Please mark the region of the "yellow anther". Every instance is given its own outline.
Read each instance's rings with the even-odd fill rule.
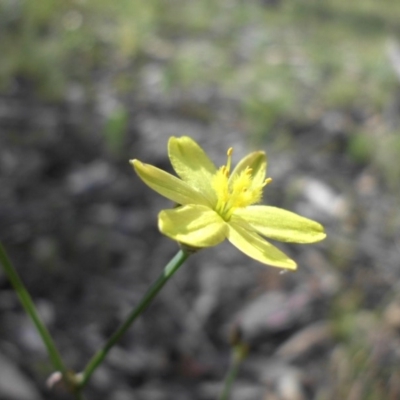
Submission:
[[[263,184],[263,186],[265,186],[272,182],[272,178],[268,177],[270,178],[266,178]]]
[[[231,146],[227,151],[227,161],[226,168],[228,172],[228,176],[231,168],[231,161],[233,152],[233,148]]]

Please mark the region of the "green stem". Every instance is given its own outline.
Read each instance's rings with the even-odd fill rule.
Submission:
[[[232,352],[230,365],[227,373],[225,377],[223,386],[222,390],[218,399],[221,400],[228,400],[231,392],[232,386],[237,376],[242,361],[246,358],[248,350],[247,345],[240,343],[233,347]]]
[[[61,372],[65,380],[69,383],[69,373],[61,357],[49,332],[44,324],[41,320],[34,304],[24,285],[9,259],[5,250],[0,242],[0,262],[2,265],[7,276],[15,290],[26,312],[33,322],[45,345],[50,358],[53,365],[56,370]]]
[[[129,328],[135,320],[148,306],[164,285],[187,259],[191,253],[181,249],[171,260],[166,266],[163,272],[148,290],[136,308],[131,312],[123,323],[114,333],[102,348],[93,356],[80,376],[80,380],[79,387],[82,388],[87,384],[89,379],[98,366],[99,366],[106,356],[109,351]]]

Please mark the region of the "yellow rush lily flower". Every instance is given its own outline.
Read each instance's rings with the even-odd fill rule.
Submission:
[[[158,218],[158,225],[161,232],[172,239],[184,245],[194,248],[203,248],[217,245],[226,239],[248,256],[268,265],[294,270],[297,266],[295,262],[277,248],[264,239],[263,236],[283,242],[308,243],[316,242],[325,238],[324,228],[317,222],[279,208],[256,204],[261,202],[263,189],[272,179],[265,179],[267,165],[266,154],[262,151],[253,152],[243,158],[231,172],[232,147],[227,151],[227,163],[218,169],[196,142],[188,136],[170,138],[168,144],[168,154],[172,165],[179,178],[172,175],[158,168],[135,159],[130,161],[139,177],[151,188],[160,194],[178,204],[176,208],[160,211]]]

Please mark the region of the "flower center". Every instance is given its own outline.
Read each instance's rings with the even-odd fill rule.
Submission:
[[[250,166],[246,166],[245,168],[230,175],[232,152],[233,154],[233,149],[229,148],[227,152],[227,163],[218,169],[212,180],[212,186],[217,195],[217,202],[214,210],[226,221],[229,221],[235,209],[245,207],[260,202],[262,198],[262,193],[264,186],[272,180],[271,178],[265,179],[261,184],[257,184],[254,180],[253,170]]]

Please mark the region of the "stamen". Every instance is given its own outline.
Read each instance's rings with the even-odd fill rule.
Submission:
[[[262,188],[271,182],[273,178],[267,178],[260,184],[258,180],[255,183],[254,169],[249,166],[242,167],[234,176],[230,177],[233,149],[232,147],[227,150],[227,158],[226,165],[221,166],[213,177],[212,186],[217,195],[217,202],[214,209],[225,221],[229,220],[236,209],[246,207],[252,204],[256,204],[260,202],[262,198]]]
[[[272,178],[268,177],[270,178],[265,179],[265,180],[262,186],[264,187],[265,186],[272,182]]]
[[[230,172],[231,166],[231,161],[233,152],[233,148],[231,146],[227,151],[227,160],[226,169],[228,173],[228,177]]]

